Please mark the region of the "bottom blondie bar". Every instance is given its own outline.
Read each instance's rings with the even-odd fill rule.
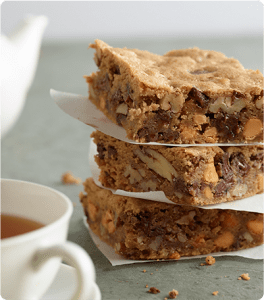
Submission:
[[[86,194],[80,193],[80,199],[89,225],[93,232],[99,236],[102,240],[114,248],[117,253],[129,259],[178,259],[182,256],[191,256],[222,251],[233,251],[253,247],[263,243],[263,214],[250,212],[230,210],[213,209],[211,210],[188,206],[183,206],[127,197],[112,194],[109,190],[103,189],[95,185],[92,178],[88,178],[84,184]]]

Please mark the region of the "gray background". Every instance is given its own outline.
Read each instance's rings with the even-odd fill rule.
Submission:
[[[205,259],[194,259],[186,261],[160,262],[155,262],[113,267],[97,248],[92,241],[83,223],[83,212],[78,197],[79,192],[83,190],[81,186],[63,186],[60,180],[62,174],[67,171],[72,171],[74,175],[83,179],[91,176],[88,161],[89,136],[92,131],[90,127],[70,117],[61,111],[49,96],[49,89],[53,88],[58,90],[87,95],[87,86],[82,76],[96,69],[92,60],[93,50],[87,50],[87,46],[90,40],[74,44],[66,43],[43,44],[39,64],[34,83],[28,94],[26,105],[16,125],[2,140],[2,177],[30,181],[50,186],[64,193],[75,203],[74,212],[70,223],[69,240],[78,243],[89,253],[96,267],[98,285],[102,293],[102,300],[109,300],[164,299],[173,288],[178,290],[180,294],[176,299],[193,300],[203,300],[212,299],[212,292],[219,291],[218,298],[227,300],[232,299],[261,299],[263,292],[263,269],[262,260],[245,259],[240,257],[229,257],[217,258],[215,265],[207,267],[199,265]],[[139,39],[115,40],[106,40],[113,46],[124,46],[150,50],[159,53],[163,53],[177,46],[183,48],[196,45],[202,48],[209,48],[222,50],[229,56],[238,56],[246,66],[262,68],[262,39],[255,38],[235,39],[220,39],[153,39],[143,40]],[[158,287],[162,293],[155,295],[147,293],[146,285]],[[247,281],[236,280],[243,273],[249,273],[251,280]],[[144,268],[147,272],[143,273]]]

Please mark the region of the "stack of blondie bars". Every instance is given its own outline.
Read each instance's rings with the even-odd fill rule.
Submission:
[[[135,49],[125,49],[114,48],[97,39],[91,47],[96,50],[94,58],[99,70],[86,77],[89,87],[89,99],[111,120],[125,129],[130,143],[122,141],[97,131],[92,134],[93,140],[97,147],[97,153],[95,160],[100,169],[100,181],[103,188],[96,185],[91,177],[84,184],[86,194],[81,193],[80,198],[90,228],[104,241],[113,247],[116,252],[127,258],[134,259],[177,259],[181,257],[224,251],[233,251],[263,244],[263,213],[230,209],[208,209],[208,205],[240,200],[263,192],[263,146],[258,142],[263,142],[263,76],[260,71],[246,70],[236,59],[228,58],[222,53],[195,48],[171,51],[162,56]],[[145,193],[151,191],[163,191],[170,203],[133,198],[133,192]],[[131,197],[117,195],[103,187],[131,192]]]

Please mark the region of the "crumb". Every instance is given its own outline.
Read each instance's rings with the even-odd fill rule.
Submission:
[[[143,273],[146,273],[146,270],[144,268]]]
[[[155,270],[158,271],[158,269]]]
[[[155,260],[158,261],[159,261],[159,259]]]
[[[238,280],[241,280],[243,278],[239,277],[238,276]]]
[[[215,296],[218,295],[219,292],[217,291],[215,291],[211,294]]]
[[[168,300],[168,298],[164,298],[164,300]]]
[[[204,266],[205,264],[206,263],[201,263],[200,266]]]
[[[62,183],[65,184],[74,184],[79,185],[82,181],[81,179],[73,176],[71,172],[67,172],[63,174],[61,178]]]
[[[211,256],[207,256],[205,260],[207,265],[211,265],[215,264],[215,258]]]
[[[177,290],[173,289],[173,290],[169,292],[169,296],[171,299],[175,299],[179,294],[179,292]]]
[[[74,202],[72,203],[74,208],[75,207],[77,206],[77,203]]]
[[[151,287],[148,292],[154,294],[160,293],[160,290],[154,287]]]
[[[150,286],[147,285],[144,287],[148,288]]]
[[[250,280],[249,274],[247,273],[242,274],[240,277],[244,280],[248,280],[246,281]]]
[[[153,273],[150,273],[150,275],[153,275]]]

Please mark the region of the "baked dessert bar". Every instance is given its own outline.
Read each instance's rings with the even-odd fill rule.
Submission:
[[[256,246],[263,243],[263,214],[250,212],[230,210],[212,209],[203,209],[194,207],[177,205],[158,202],[115,195],[110,191],[96,186],[92,178],[88,178],[84,183],[85,194],[81,192],[80,199],[85,213],[87,217],[87,221],[92,231],[104,241],[115,249],[116,253],[120,254],[129,259],[178,259],[182,256],[189,256],[212,253],[222,251],[233,251]]]
[[[90,47],[96,50],[94,58],[99,70],[89,76],[85,76],[89,86],[89,99],[111,120],[125,129],[129,138],[138,142],[157,142],[177,144],[214,143],[247,143],[263,141],[263,89],[264,85],[263,76],[259,70],[255,71],[246,69],[235,58],[228,58],[222,53],[195,48],[171,51],[162,56],[135,49],[121,49],[111,47],[102,41],[97,40]]]
[[[96,144],[98,153],[95,157],[95,160],[101,170],[99,179],[103,186],[115,189],[119,189],[132,192],[163,191],[169,200],[179,204],[198,205],[204,205],[231,201],[248,197],[263,192],[263,146],[258,145],[254,145],[230,147],[221,147],[215,146],[205,147],[201,146],[183,147],[156,145],[144,145],[127,143],[113,138],[98,131],[94,131],[91,136]]]

